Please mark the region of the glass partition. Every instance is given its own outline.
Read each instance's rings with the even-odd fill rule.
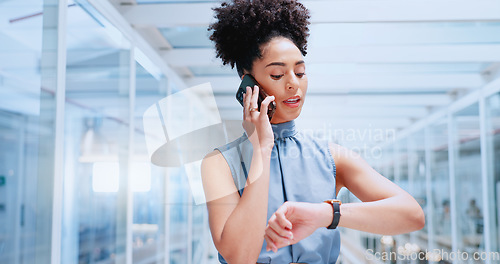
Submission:
[[[431,175],[430,179],[432,183],[431,184],[432,201],[428,201],[433,204],[433,219],[429,219],[432,223],[434,227],[434,236],[433,247],[450,253],[452,249],[451,224],[450,185],[448,157],[448,129],[447,118],[442,118],[428,126],[430,154],[430,164],[428,164]],[[450,263],[449,261],[441,260],[445,263]]]
[[[409,166],[410,170],[409,172],[411,179],[411,194],[417,201],[425,212],[427,212],[426,174],[425,153],[425,144],[426,146],[424,130],[420,130],[412,134],[409,138]],[[417,232],[422,234],[427,232],[427,224],[423,229]]]
[[[396,179],[397,179],[396,183],[402,188],[408,192],[409,192],[409,188],[408,167],[408,142],[407,138],[405,138],[400,140],[396,143],[397,145],[398,156],[395,158],[398,159],[398,165]]]
[[[168,81],[163,74],[154,74],[160,71],[154,67],[154,66],[140,51],[136,50],[135,55],[136,59],[142,63],[136,63],[136,86],[134,114],[134,120],[135,124],[134,136],[133,153],[131,163],[131,176],[134,206],[133,204],[133,223],[132,227],[133,253],[133,263],[138,263],[165,262],[165,249],[168,244],[168,237],[166,237],[166,228],[165,224],[166,210],[166,204],[165,197],[167,181],[166,168],[158,167],[151,164],[147,148],[146,139],[147,129],[144,127],[143,116],[147,108],[167,96]]]
[[[0,1],[0,168],[0,263],[33,263],[50,259],[51,230],[42,224],[44,220],[50,223],[52,215],[52,196],[43,196],[51,193],[53,180],[49,171],[53,169],[54,157],[53,152],[55,113],[55,86],[49,84],[53,84],[54,78],[53,66],[58,52],[47,45],[42,51],[42,43],[57,43],[56,35],[43,29],[53,26],[44,22],[43,10],[49,13],[55,9],[42,0],[27,0],[25,1]]]
[[[406,137],[395,142],[396,148],[394,159],[395,159],[395,183],[400,187],[409,193],[410,184],[409,180],[408,163],[409,159],[408,142],[408,138]],[[403,234],[394,236],[394,248],[400,255],[405,246],[410,240],[410,234]]]
[[[170,233],[170,244],[169,248],[170,254],[170,263],[175,264],[180,264],[187,263],[190,256],[188,254],[188,235],[189,231],[188,226],[188,215],[190,207],[189,199],[192,199],[185,171],[183,168],[169,168],[168,171],[169,175],[168,198],[168,207],[170,211],[170,225],[169,229]]]
[[[378,171],[381,173],[387,178],[391,181],[395,181],[395,158],[394,144],[390,144],[389,146],[384,149],[384,153],[385,167],[382,171]]]
[[[192,209],[191,207],[192,213],[192,231],[191,229],[192,235],[192,263],[202,263],[203,258],[205,255],[205,251],[208,250],[207,240],[212,238],[208,236],[208,223],[205,219],[206,204],[193,204]]]
[[[422,129],[411,134],[408,138],[408,171],[410,183],[409,189],[411,194],[419,204],[425,213],[426,223],[424,227],[420,230],[413,232],[411,238],[413,245],[413,252],[425,251],[428,246],[428,218],[427,220],[428,212],[427,199],[426,176],[425,151],[426,142],[425,139],[425,131]]]
[[[66,97],[65,112],[65,143],[64,166],[65,175],[63,209],[63,218],[64,234],[62,248],[62,263],[84,263],[109,262],[124,263],[126,256],[127,218],[129,146],[130,88],[130,44],[115,27],[103,18],[86,1],[78,1],[78,5],[74,5],[68,8]]]
[[[499,226],[500,222],[500,201],[499,203],[500,195],[500,93],[496,93],[486,99],[485,110],[486,135],[487,173],[487,177],[489,192],[489,198],[486,206],[489,206],[490,218],[490,224],[491,230],[490,229],[491,252],[500,252],[500,230]]]
[[[481,176],[481,161],[479,124],[479,106],[477,102],[453,114],[453,121],[452,134],[456,136],[454,139],[455,146],[455,162],[454,166],[455,170],[455,189],[457,210],[456,215],[457,229],[457,248],[471,255],[476,252],[484,251],[483,223],[483,213],[484,209],[482,195],[483,190]]]

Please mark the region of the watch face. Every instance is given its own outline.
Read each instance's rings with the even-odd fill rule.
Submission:
[[[340,205],[343,203],[339,200],[337,199],[330,199],[323,202],[329,203],[331,204],[336,203]]]

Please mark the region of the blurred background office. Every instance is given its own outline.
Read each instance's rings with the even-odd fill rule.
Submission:
[[[241,119],[241,108],[234,96],[239,81],[236,72],[217,61],[206,28],[213,18],[211,9],[218,1],[148,0],[0,0],[0,263],[218,263],[209,231],[205,204],[196,200],[200,173],[183,165],[164,167],[151,164],[143,118],[145,110],[164,98],[198,84],[210,82],[222,122]],[[499,263],[500,241],[500,0],[377,1],[302,1],[312,12],[311,35],[306,59],[309,88],[303,111],[296,123],[299,127],[357,151],[379,172],[411,193],[426,212],[426,227],[420,231],[396,236],[383,236],[343,229],[340,263]],[[173,108],[166,113],[180,127],[191,127],[204,110],[203,98],[186,98],[197,101],[182,108]],[[383,260],[368,254],[377,252],[398,255],[398,259]],[[350,193],[343,189],[339,195],[344,202],[360,202]],[[437,252],[468,252],[468,261]],[[425,259],[410,260],[418,252],[427,253]],[[471,259],[476,252],[485,258]]]

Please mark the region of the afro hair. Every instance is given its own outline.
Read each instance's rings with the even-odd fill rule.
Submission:
[[[224,65],[229,64],[233,69],[236,64],[239,75],[242,76],[244,70],[251,71],[254,60],[261,58],[261,46],[275,37],[281,36],[290,39],[297,47],[304,56],[306,55],[307,43],[307,38],[309,35],[309,23],[310,13],[302,4],[294,0],[232,0],[234,1],[223,2],[220,7],[214,8],[216,21],[209,26],[208,30],[212,32],[210,39],[215,43],[216,53],[216,57],[221,58]]]

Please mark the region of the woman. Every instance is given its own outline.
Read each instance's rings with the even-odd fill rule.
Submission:
[[[204,158],[202,165],[202,175],[209,215],[210,229],[221,263],[336,263],[340,248],[340,237],[336,225],[379,234],[399,234],[421,229],[425,221],[422,209],[410,195],[378,173],[356,154],[338,145],[296,131],[294,121],[300,114],[307,92],[307,78],[304,59],[308,35],[309,11],[301,4],[292,0],[235,0],[215,9],[217,21],[210,26],[218,57],[226,64],[237,67],[239,75],[251,74],[259,84],[252,89],[248,87],[244,98],[243,125],[246,133],[236,140],[215,150]],[[329,200],[335,198],[342,187],[346,187],[364,203],[342,204]],[[273,100],[276,104],[276,111],[270,122],[266,113],[269,105]],[[257,102],[259,88],[269,95],[262,103],[259,112]]]

